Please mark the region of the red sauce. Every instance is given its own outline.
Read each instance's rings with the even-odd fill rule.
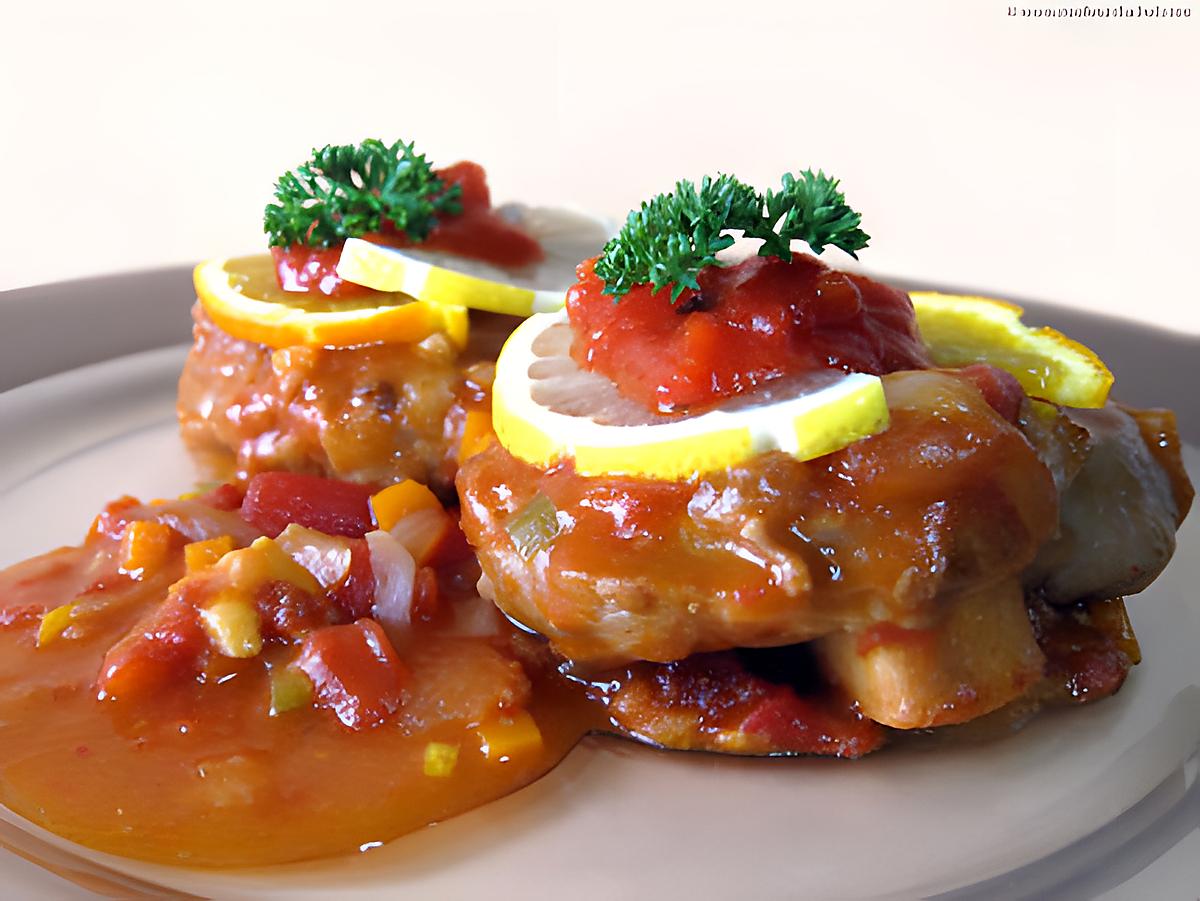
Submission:
[[[828,369],[882,374],[904,369],[926,368],[930,365],[907,293],[861,276],[831,270],[812,256],[795,254],[791,262],[756,256],[732,267],[708,267],[699,274],[700,291],[687,290],[672,305],[668,289],[653,293],[649,285],[640,285],[615,304],[589,260],[578,268],[579,281],[568,293],[567,307],[576,337],[572,352],[579,364],[612,378],[622,393],[652,410],[667,412],[702,409],[776,379]]]
[[[447,185],[460,185],[462,210],[461,214],[441,219],[426,239],[418,245],[423,249],[451,253],[508,268],[519,268],[541,261],[543,253],[536,239],[497,214],[492,208],[484,167],[469,161],[464,161],[437,171]],[[342,247],[314,248],[301,245],[271,248],[279,287],[285,291],[305,293],[319,293],[330,297],[351,298],[373,293],[371,289],[344,281],[337,274],[336,267]],[[364,235],[367,240],[395,247],[413,246],[406,236],[386,224],[380,233]]]

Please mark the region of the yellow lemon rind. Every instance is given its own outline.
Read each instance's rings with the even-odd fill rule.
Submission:
[[[379,291],[404,293],[418,300],[437,305],[459,306],[478,310],[524,317],[540,312],[549,312],[561,308],[565,301],[565,291],[536,290],[485,278],[435,264],[419,258],[416,252],[382,246],[359,239],[348,239],[345,244],[338,265],[339,275],[349,281]]]

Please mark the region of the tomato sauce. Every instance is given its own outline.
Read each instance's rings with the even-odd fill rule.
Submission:
[[[617,302],[604,293],[604,283],[594,272],[594,259],[579,266],[577,283],[568,292],[567,306],[575,337],[572,352],[577,362],[612,379],[622,393],[651,410],[665,413],[701,410],[774,380],[825,369],[883,374],[899,370],[925,368],[930,365],[907,293],[861,276],[832,270],[810,255],[794,254],[791,262],[758,256],[729,267],[707,267],[699,275],[700,291],[686,290],[673,305],[667,288],[654,293],[649,285],[638,286]]]
[[[413,243],[401,232],[385,224],[381,232],[362,236],[367,240],[392,247],[419,246],[422,250],[440,251],[514,269],[534,264],[543,258],[541,247],[534,238],[493,211],[484,168],[475,163],[464,161],[437,171],[437,175],[448,185],[458,185],[461,190],[461,214],[441,217],[425,240]],[[341,280],[335,268],[341,254],[341,245],[325,248],[292,245],[271,248],[278,284],[285,292],[318,293],[334,298],[362,297],[374,293],[372,289]]]
[[[314,598],[297,607],[295,595],[259,596],[259,602],[298,616],[262,616],[264,643],[261,653],[242,659],[214,653],[190,605],[205,587],[184,569],[186,537],[174,531],[165,557],[138,579],[122,571],[123,532],[154,512],[188,530],[205,517],[221,531],[232,521],[220,512],[178,502],[141,506],[126,498],[110,507],[81,547],[59,549],[0,573],[0,802],[39,825],[99,850],[167,863],[222,866],[277,863],[358,850],[496,799],[541,776],[603,718],[580,688],[543,665],[541,644],[510,628],[488,603],[475,611],[490,628],[463,628],[459,611],[476,603],[474,560],[454,562],[437,570],[438,611],[415,612],[410,637],[394,645],[373,619],[353,618],[334,607],[313,618]],[[489,759],[482,745],[511,718],[529,718],[540,737],[501,759]],[[278,672],[290,664],[305,672],[313,684],[312,700],[272,715]],[[457,749],[457,761],[446,776],[425,773],[431,742]],[[46,612],[74,599],[75,609],[60,634],[44,635]]]

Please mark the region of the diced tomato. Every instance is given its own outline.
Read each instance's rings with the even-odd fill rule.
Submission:
[[[743,720],[742,731],[765,736],[773,747],[797,753],[835,754],[842,757],[856,758],[877,749],[885,740],[883,729],[876,723],[861,715],[848,704],[841,706],[802,698],[789,688],[777,687]]]
[[[200,497],[199,501],[213,508],[224,511],[233,511],[239,509],[244,499],[244,492],[235,485],[228,483],[223,483]]]
[[[331,709],[341,722],[349,728],[357,730],[380,724],[400,708],[403,690],[409,675],[380,625],[371,619],[361,619],[352,624],[326,627],[310,634],[304,643],[297,664],[313,682],[316,706]]]
[[[654,292],[649,284],[636,286],[616,304],[595,272],[593,259],[577,267],[578,282],[567,292],[567,307],[574,336],[572,354],[580,365],[610,377],[622,393],[652,411],[671,412],[702,409],[776,379],[828,369],[883,374],[902,369],[927,368],[929,362],[908,294],[859,275],[834,271],[812,256],[795,253],[790,261],[755,256],[730,267],[707,267],[698,275],[699,291],[688,289],[672,304],[668,287]]]
[[[490,189],[487,183],[485,169],[479,164],[472,161],[461,161],[436,171],[437,176],[448,185],[458,185],[461,191],[460,198],[463,214],[487,210],[491,207]]]
[[[437,175],[447,184],[460,186],[462,213],[457,215],[442,215],[426,239],[418,243],[421,248],[446,252],[511,268],[519,268],[540,261],[545,256],[537,240],[495,212],[492,207],[484,168],[475,162],[463,161],[436,171]],[[283,291],[320,294],[336,299],[354,298],[374,293],[371,289],[343,280],[336,269],[342,250],[341,243],[324,249],[296,243],[287,247],[271,247],[278,284]],[[384,221],[379,232],[362,235],[363,239],[382,245],[398,247],[413,246],[413,242],[392,223]]]
[[[319,628],[347,621],[340,607],[332,603],[325,595],[316,596],[288,582],[282,581],[273,581],[263,584],[255,594],[255,604],[261,617],[264,637],[292,641],[303,637]]]
[[[297,293],[317,293],[330,297],[340,299],[359,297],[374,293],[371,289],[344,280],[337,274],[336,265],[340,258],[342,248],[340,244],[327,248],[316,248],[298,244],[285,247],[272,247],[271,251],[275,266],[277,282],[282,290]]]
[[[241,517],[274,538],[291,522],[333,535],[360,538],[373,527],[369,501],[372,491],[369,487],[354,483],[297,473],[271,472],[257,475],[251,479],[241,509]]]
[[[431,622],[435,617],[439,608],[439,589],[436,571],[431,566],[423,566],[417,569],[414,580],[412,608],[412,621]]]
[[[1009,422],[1015,423],[1019,415],[1021,403],[1025,396],[1024,390],[1017,378],[1007,371],[991,365],[981,363],[968,366],[952,371],[973,384],[979,389],[987,403]]]
[[[369,547],[364,539],[352,539],[350,567],[345,580],[330,593],[330,598],[341,610],[348,620],[357,620],[370,614],[375,588],[374,573],[371,566]]]
[[[172,594],[129,633],[109,649],[104,659],[97,685],[101,697],[121,700],[130,697],[143,697],[161,687],[183,679],[192,677],[200,671],[208,641],[200,623],[196,608],[181,595]]]
[[[461,523],[456,509],[451,509],[451,524],[444,532],[436,547],[431,551],[426,562],[431,566],[436,567],[448,566],[470,558],[474,553],[474,549],[470,544],[461,528]]]
[[[511,268],[519,268],[540,261],[544,255],[538,241],[496,213],[491,207],[490,193],[483,167],[474,162],[464,161],[436,171],[447,184],[457,184],[461,190],[462,211],[460,215],[442,217],[427,238],[419,245],[423,248],[447,252]]]

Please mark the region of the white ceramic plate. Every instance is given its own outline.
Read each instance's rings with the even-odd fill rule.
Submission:
[[[825,760],[740,760],[657,752],[609,739],[588,739],[545,779],[497,803],[355,857],[251,871],[199,871],[156,866],[99,854],[63,841],[0,809],[0,842],[94,889],[122,894],[169,889],[216,897],[434,897],[487,896],[888,898],[951,893],[953,897],[1019,896],[1070,883],[1090,896],[1117,886],[1193,830],[1199,813],[1192,756],[1200,743],[1200,608],[1193,591],[1200,582],[1200,517],[1193,516],[1180,532],[1180,550],[1165,574],[1129,606],[1146,658],[1117,696],[1094,707],[1045,713],[1021,733],[990,744],[893,749],[854,763]],[[176,438],[173,414],[175,382],[185,351],[177,347],[131,355],[60,374],[0,394],[0,566],[81,537],[97,508],[121,492],[149,498],[187,490],[194,478]],[[68,886],[36,885],[24,861],[0,855],[0,878],[50,898]],[[1112,865],[1120,850],[1138,841],[1159,851],[1130,872]],[[1142,336],[1143,354],[1171,346],[1171,338],[1156,344]],[[1200,476],[1200,453],[1187,449],[1193,480]],[[1195,398],[1159,396],[1159,402],[1196,406]],[[1166,838],[1144,838],[1165,822],[1171,824]],[[1122,378],[1122,366],[1101,342],[1101,349]],[[46,360],[26,353],[37,372]]]

